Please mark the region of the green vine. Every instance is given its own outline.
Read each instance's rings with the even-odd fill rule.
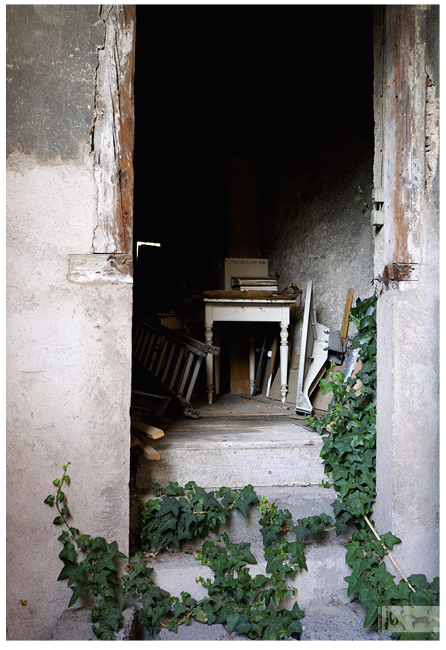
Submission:
[[[117,550],[116,541],[108,545],[103,538],[80,534],[77,529],[68,525],[67,520],[70,516],[65,495],[58,486],[71,482],[64,466],[64,475],[52,483],[58,487],[57,495],[49,495],[44,501],[51,507],[55,504],[59,514],[54,520],[55,525],[66,525],[67,529],[58,537],[64,546],[59,556],[64,565],[58,579],[66,581],[73,592],[69,607],[88,594],[96,598],[92,613],[93,631],[98,639],[106,640],[114,638],[123,621],[122,611],[129,603],[136,605],[138,620],[154,636],[164,627],[176,632],[180,624],[191,624],[192,619],[205,624],[222,623],[229,633],[245,634],[248,638],[275,640],[291,637],[299,639],[302,630],[300,620],[305,615],[296,602],[291,610],[279,608],[282,599],[296,594],[296,589],[287,585],[287,579],[292,579],[299,570],[307,569],[304,553],[303,533],[314,529],[314,518],[299,521],[295,527],[289,512],[280,510],[265,497],[258,498],[251,485],[235,490],[223,486],[215,493],[206,491],[191,481],[183,488],[172,482],[165,488],[153,485],[158,497],[141,504],[141,548],[128,563],[122,587],[119,583],[115,559],[127,557]],[[208,592],[208,596],[198,602],[188,592],[181,592],[181,599],[172,596],[153,582],[154,568],[147,566],[147,559],[195,537],[203,538],[216,531],[237,508],[245,518],[253,504],[260,510],[267,575],[251,576],[247,564],[258,564],[247,543],[232,544],[226,532],[215,541],[207,539],[195,559],[211,569],[215,575],[214,580],[200,576],[196,578]],[[286,540],[287,531],[295,532],[296,541]]]
[[[176,632],[181,624],[189,625],[194,620],[209,625],[221,622],[229,633],[245,634],[249,639],[274,640],[301,637],[303,612],[296,602],[291,610],[280,608],[281,600],[297,592],[286,582],[307,568],[305,557],[305,539],[311,534],[317,541],[329,530],[336,528],[337,535],[356,527],[346,548],[346,562],[353,571],[345,580],[348,584],[348,596],[357,597],[366,610],[364,628],[380,622],[383,629],[389,621],[380,619],[382,608],[398,607],[411,615],[405,617],[405,630],[392,634],[395,639],[438,639],[435,608],[439,603],[439,578],[430,582],[420,573],[398,581],[387,569],[384,559],[400,540],[389,532],[376,538],[367,523],[376,497],[376,406],[376,296],[364,301],[358,299],[348,318],[358,329],[351,346],[358,351],[363,365],[354,378],[332,370],[320,384],[323,393],[333,392],[333,404],[322,418],[308,417],[307,422],[324,438],[321,453],[327,477],[331,477],[338,498],[333,502],[334,520],[325,513],[293,521],[290,511],[279,509],[265,497],[259,497],[251,485],[235,490],[223,486],[216,492],[207,492],[191,481],[184,488],[173,482],[163,489],[159,484],[151,485],[157,497],[140,505],[140,548],[129,562],[121,587],[115,561],[126,556],[118,551],[116,541],[109,544],[102,538],[81,534],[67,523],[70,515],[62,487],[71,483],[64,464],[62,477],[52,481],[58,492],[45,498],[45,503],[59,511],[53,523],[67,528],[58,538],[64,546],[59,555],[64,565],[57,579],[66,580],[73,593],[68,606],[90,593],[96,600],[92,612],[93,631],[98,639],[113,639],[122,624],[124,607],[131,602],[136,606],[139,621],[154,636],[164,627]],[[248,565],[257,563],[248,543],[232,544],[226,532],[216,540],[207,539],[195,559],[214,571],[214,579],[196,577],[209,594],[199,602],[183,591],[180,598],[172,596],[153,582],[154,568],[147,566],[147,559],[173,547],[179,549],[186,541],[216,533],[236,508],[245,517],[254,504],[259,511],[267,575],[251,576]],[[330,487],[328,480],[320,485]]]
[[[387,570],[384,558],[394,546],[402,541],[389,532],[381,535],[379,542],[368,526],[365,518],[371,515],[376,495],[376,408],[375,404],[376,384],[376,308],[377,298],[374,296],[365,301],[357,300],[356,307],[351,310],[349,320],[356,325],[358,332],[352,342],[352,350],[359,350],[362,367],[355,377],[346,377],[342,371],[336,374],[331,369],[328,373],[329,379],[323,379],[320,384],[323,395],[333,391],[334,403],[323,418],[308,417],[307,421],[323,438],[324,443],[321,452],[326,475],[332,477],[333,485],[338,495],[333,505],[338,535],[354,525],[358,530],[352,534],[351,542],[346,545],[346,562],[352,569],[352,575],[345,578],[348,585],[348,596],[356,595],[367,612],[363,627],[371,626],[378,620],[384,607],[409,607],[411,613],[405,631],[395,633],[392,638],[411,639],[438,639],[438,633],[432,623],[432,607],[439,605],[439,579],[435,578],[430,584],[423,575],[414,574],[396,583],[396,578]]]
[[[64,565],[57,579],[66,580],[73,593],[69,602],[69,607],[73,606],[80,598],[90,593],[97,599],[92,611],[92,624],[99,623],[97,627],[93,624],[93,631],[98,639],[107,640],[114,639],[115,632],[119,629],[123,621],[122,610],[124,606],[123,597],[123,591],[118,582],[117,568],[115,562],[116,558],[127,558],[124,554],[118,551],[116,542],[108,543],[101,537],[92,538],[86,534],[81,535],[78,529],[71,526],[66,522],[70,515],[67,505],[63,502],[67,499],[61,488],[64,484],[69,485],[71,479],[67,473],[68,462],[63,468],[63,475],[52,482],[57,489],[57,493],[48,495],[44,501],[51,507],[55,504],[59,514],[52,522],[58,526],[66,525],[67,530],[63,530],[58,540],[63,544],[63,548],[59,555]]]

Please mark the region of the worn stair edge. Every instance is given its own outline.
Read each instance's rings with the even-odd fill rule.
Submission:
[[[241,488],[248,484],[255,486],[314,486],[325,480],[324,467],[318,454],[312,455],[310,453],[302,454],[302,450],[288,449],[264,449],[251,452],[249,459],[243,450],[229,450],[219,453],[217,459],[215,452],[211,450],[188,453],[181,452],[169,453],[160,449],[161,460],[156,463],[151,463],[140,457],[136,481],[137,489],[148,488],[151,482],[165,484],[167,479],[183,485],[192,480],[204,488],[217,484],[235,488]]]

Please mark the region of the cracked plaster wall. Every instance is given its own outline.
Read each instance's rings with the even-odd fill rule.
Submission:
[[[96,6],[20,5],[7,7],[8,52],[7,211],[7,634],[9,640],[44,639],[67,606],[71,591],[64,582],[56,582],[62,565],[58,557],[62,545],[56,540],[61,531],[51,523],[57,512],[43,503],[64,463],[70,461],[71,485],[66,488],[73,524],[83,532],[118,541],[119,548],[126,553],[128,542],[128,497],[130,432],[129,413],[131,376],[131,284],[111,281],[97,284],[75,284],[67,281],[69,254],[90,254],[97,217],[97,195],[89,137],[93,114],[97,50],[105,34]]]

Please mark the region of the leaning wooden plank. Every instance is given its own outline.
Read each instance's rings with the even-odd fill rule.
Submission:
[[[139,412],[134,412],[131,419],[132,421],[132,426],[145,434],[151,439],[154,440],[163,437],[165,434],[161,429],[154,427],[149,424],[142,421]]]
[[[271,361],[269,371],[269,375],[267,385],[266,393],[266,397],[269,397],[271,389],[274,371],[277,352],[279,340],[279,334],[277,330],[274,338],[271,353]]]
[[[161,456],[160,455],[153,447],[148,444],[142,444],[141,447],[144,457],[148,459],[149,460],[160,460]]]
[[[341,338],[342,344],[344,344],[348,334],[349,324],[347,319],[348,319],[350,312],[354,294],[354,289],[350,288],[347,293],[346,303],[345,303],[343,319],[341,326],[340,334]]]

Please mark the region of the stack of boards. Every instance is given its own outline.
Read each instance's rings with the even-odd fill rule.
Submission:
[[[139,411],[133,412],[131,417],[132,429],[132,447],[138,445],[139,445],[142,450],[143,455],[149,460],[160,460],[160,454],[152,447],[151,443],[156,440],[164,436],[164,431],[149,424],[144,421],[143,417]]]

